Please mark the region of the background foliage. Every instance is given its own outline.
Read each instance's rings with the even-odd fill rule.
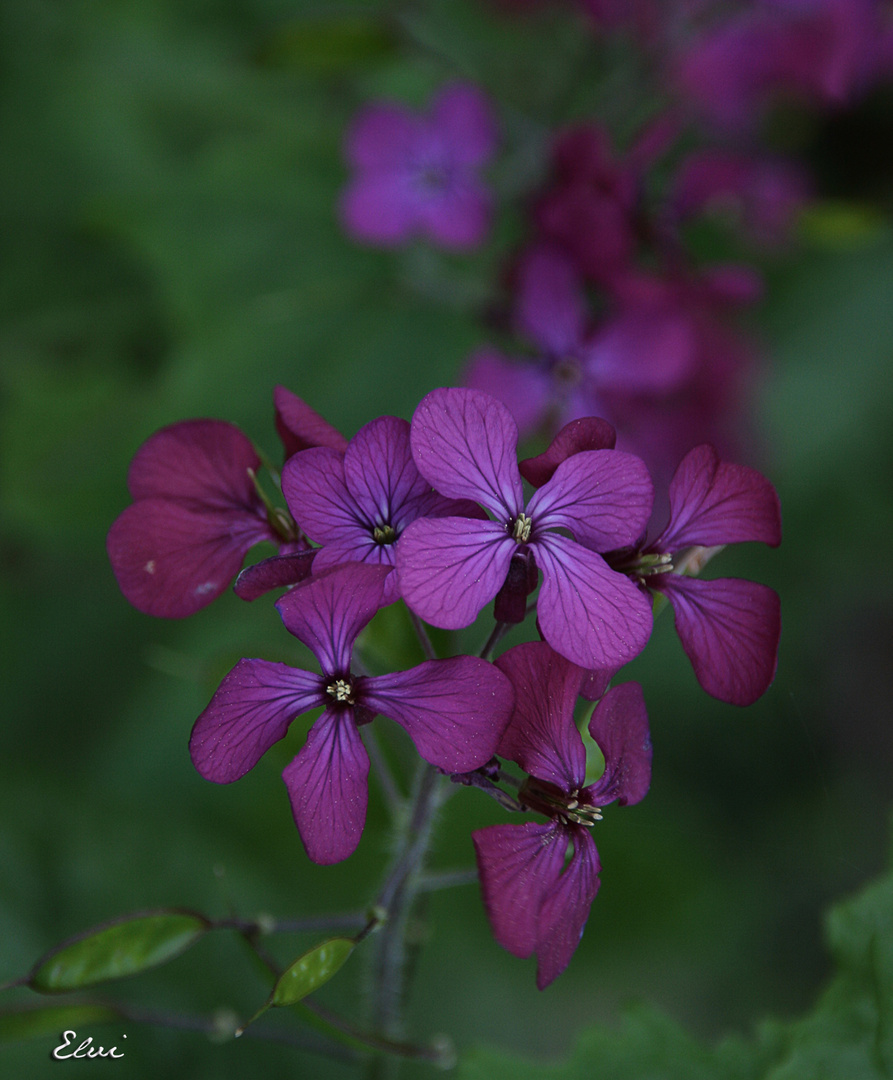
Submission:
[[[360,908],[372,894],[387,851],[386,813],[373,786],[369,825],[356,856],[336,867],[315,867],[303,854],[279,774],[305,733],[299,729],[232,788],[205,783],[186,755],[188,730],[226,670],[243,654],[297,661],[271,605],[248,606],[229,595],[185,623],[157,622],[128,608],[105,559],[106,529],[128,501],[124,479],[131,454],[157,426],[196,415],[229,418],[275,454],[271,388],[287,384],[348,434],[379,413],[407,416],[429,388],[454,382],[469,350],[481,341],[474,308],[518,223],[511,207],[501,212],[495,243],[471,259],[360,250],[340,232],[333,207],[345,175],[339,146],[345,125],[362,102],[388,93],[421,105],[435,86],[456,75],[477,80],[501,102],[506,142],[493,181],[505,196],[530,185],[549,123],[599,110],[630,126],[649,102],[622,102],[596,79],[605,55],[559,12],[520,25],[472,1],[322,5],[299,0],[23,1],[0,9],[3,271],[0,298],[0,584],[4,753],[0,762],[0,981],[18,976],[61,939],[119,913],[180,904],[212,914],[292,916]],[[622,1005],[646,1003],[620,1033],[681,1023],[700,1047],[732,1032],[748,1038],[763,1017],[795,1018],[813,1006],[831,969],[821,935],[821,911],[877,874],[883,865],[893,773],[891,580],[884,546],[893,532],[889,366],[893,350],[891,166],[869,146],[890,146],[891,106],[881,93],[855,110],[786,135],[817,166],[822,200],[805,221],[799,247],[767,263],[768,298],[755,323],[769,355],[758,404],[764,468],[780,490],[786,525],[781,550],[726,553],[721,573],[753,575],[781,592],[784,626],[777,680],[762,701],[743,712],[701,693],[665,616],[633,674],[644,683],[655,743],[654,787],[642,806],[607,818],[598,835],[604,881],[582,944],[566,974],[544,995],[535,990],[532,964],[509,957],[492,941],[475,884],[432,896],[409,1024],[419,1036],[448,1031],[462,1052],[476,1043],[531,1058],[565,1059],[588,1023],[616,1023]],[[247,1018],[269,992],[232,936],[211,934],[184,957],[117,989],[133,1005],[208,1014],[223,1007]],[[202,1035],[129,1025],[128,1076],[222,1077],[313,1068],[313,1075],[354,1076],[354,1067],[247,1039],[215,1046]],[[474,791],[451,801],[437,838],[436,866],[471,867],[470,828],[501,819],[498,808]],[[54,1075],[53,1036],[0,1048],[4,1073]],[[363,981],[363,963],[352,963],[319,997],[355,1013]],[[382,619],[385,648],[414,663],[403,624]],[[283,964],[318,940],[311,936],[282,942]],[[577,1052],[585,1073],[601,1051],[591,1035]],[[479,1056],[462,1075],[502,1075]],[[388,731],[396,758],[406,749],[396,727]],[[94,1065],[69,1062],[71,1076],[86,1075]]]

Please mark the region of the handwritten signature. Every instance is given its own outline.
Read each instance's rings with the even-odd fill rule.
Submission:
[[[74,1049],[70,1050],[77,1038],[77,1033],[73,1030],[67,1030],[62,1033],[62,1042],[52,1050],[52,1057],[58,1060],[73,1058],[121,1058],[125,1055],[115,1046],[106,1049],[101,1046],[94,1046],[92,1037],[88,1036]],[[123,1038],[127,1038],[126,1033]]]

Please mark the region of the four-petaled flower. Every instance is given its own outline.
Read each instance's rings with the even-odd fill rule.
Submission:
[[[357,240],[392,248],[421,235],[443,247],[458,249],[473,248],[483,241],[489,224],[492,200],[489,192],[478,176],[478,170],[490,159],[496,147],[496,125],[489,102],[476,87],[466,84],[452,84],[443,89],[434,101],[430,116],[419,116],[399,104],[377,103],[360,111],[346,139],[346,156],[356,172],[341,199],[341,218],[346,229]]]
[[[428,661],[407,671],[370,677],[351,672],[352,647],[358,634],[381,606],[390,567],[348,564],[323,573],[286,593],[276,604],[286,628],[313,652],[321,668],[321,675],[258,659],[242,659],[225,678],[193,728],[189,747],[195,767],[205,778],[222,784],[234,781],[250,770],[273,744],[283,738],[294,718],[320,705],[325,710],[311,728],[305,744],[283,773],[296,823],[309,857],[317,863],[333,863],[345,859],[355,850],[365,823],[369,762],[358,728],[380,713],[398,722],[408,733],[421,757],[448,773],[475,770],[492,758],[510,714],[513,697],[509,680],[489,662],[468,656]]]
[[[475,505],[441,497],[418,472],[410,450],[410,426],[407,421],[385,415],[362,427],[342,454],[330,448],[310,448],[288,459],[282,473],[282,489],[291,511],[300,518],[303,530],[311,539],[323,545],[315,554],[314,573],[350,561],[394,566],[401,535],[410,522],[420,517],[473,514],[482,515]],[[399,597],[397,574],[391,574],[387,580],[383,603],[391,603]]]
[[[475,499],[495,515],[496,521],[453,517],[418,519],[405,530],[397,555],[400,590],[406,602],[420,617],[437,626],[451,629],[470,625],[484,605],[495,597],[506,581],[514,556],[521,554],[542,571],[543,581],[536,604],[542,636],[564,656],[586,668],[611,668],[633,659],[643,648],[651,632],[651,603],[631,579],[610,569],[600,553],[633,544],[644,531],[651,509],[653,489],[645,465],[633,455],[609,449],[583,451],[566,458],[525,506],[516,452],[518,428],[505,406],[484,393],[468,389],[437,389],[423,399],[413,417],[411,433],[412,452],[420,473],[446,497]],[[560,529],[571,531],[573,539],[559,533]]]
[[[720,700],[742,706],[750,705],[763,694],[774,678],[780,632],[780,600],[774,590],[762,584],[736,578],[702,579],[690,576],[719,546],[757,540],[776,547],[781,541],[781,518],[778,497],[773,485],[755,469],[722,461],[712,446],[705,444],[692,449],[679,464],[670,486],[670,521],[659,537],[645,546],[629,563],[646,588],[665,595],[673,606],[677,632],[703,689]]]
[[[614,801],[622,806],[636,803],[646,795],[650,784],[652,750],[643,696],[638,683],[626,683],[612,689],[598,703],[587,729],[605,758],[605,771],[595,783],[585,786],[586,751],[573,717],[574,706],[586,673],[552,650],[544,641],[519,645],[503,654],[495,663],[512,681],[515,692],[515,709],[497,753],[517,762],[530,775],[519,793],[522,804],[551,818],[547,824],[530,823],[491,826],[472,832],[484,902],[496,940],[512,954],[524,958],[537,954],[537,986],[543,990],[566,968],[579,941],[599,885],[600,859],[589,829],[601,816],[601,808]],[[567,862],[569,845],[574,849]]]

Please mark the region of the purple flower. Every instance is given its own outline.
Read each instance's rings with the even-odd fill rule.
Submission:
[[[394,567],[400,538],[407,525],[421,516],[482,515],[475,504],[442,498],[418,472],[410,450],[410,424],[402,419],[386,415],[364,426],[350,442],[344,454],[327,447],[309,449],[291,457],[283,468],[282,487],[289,507],[300,519],[306,535],[323,546],[315,555],[314,569],[316,573],[345,562],[362,562]],[[388,576],[383,602],[388,605],[400,596],[396,574]]]
[[[530,775],[519,795],[526,807],[550,817],[548,824],[497,825],[473,832],[485,908],[497,941],[512,954],[523,958],[537,954],[537,987],[544,990],[566,967],[580,939],[599,884],[600,860],[589,830],[602,816],[599,810],[615,800],[620,806],[638,803],[649,789],[652,751],[642,691],[637,683],[627,683],[610,690],[597,705],[589,724],[589,733],[604,755],[605,769],[600,779],[585,787],[586,751],[572,713],[585,673],[541,642],[522,644],[504,653],[495,663],[510,678],[515,690],[515,708],[498,753],[517,762]],[[574,846],[569,862],[566,857],[570,843]]]
[[[701,579],[687,576],[713,549],[732,543],[760,541],[776,547],[782,540],[779,500],[772,484],[754,469],[721,461],[712,446],[700,445],[682,460],[670,485],[670,520],[665,530],[634,559],[635,572],[646,587],[667,597],[674,609],[677,632],[702,687],[715,698],[741,706],[750,705],[766,691],[775,674],[780,628],[780,602],[777,594],[768,586],[740,579]]]
[[[252,599],[269,589],[302,581],[309,573],[314,555],[292,517],[263,504],[254,478],[262,463],[250,440],[236,426],[221,420],[202,419],[178,422],[153,434],[138,451],[128,472],[128,486],[134,501],[114,522],[107,537],[107,549],[118,584],[127,599],[144,614],[179,619],[199,611],[222,593],[239,571],[249,549],[262,540],[275,543],[281,553],[250,568],[240,577],[235,590],[243,599]],[[276,423],[288,455],[303,446],[325,445],[343,448],[347,440],[298,397],[280,385],[275,391]]]
[[[695,361],[695,337],[686,313],[676,306],[645,302],[623,309],[597,327],[591,324],[582,279],[570,259],[556,248],[542,245],[527,252],[519,263],[514,321],[517,331],[535,344],[541,354],[533,363],[517,364],[489,349],[473,357],[465,382],[468,386],[490,392],[506,403],[522,430],[532,430],[549,413],[568,418],[605,413],[609,394],[665,395],[677,389],[687,377]]]
[[[626,545],[642,534],[651,509],[652,485],[644,464],[634,456],[613,450],[588,450],[566,458],[525,507],[516,451],[518,428],[504,405],[486,394],[467,389],[437,389],[425,397],[416,410],[411,427],[412,452],[421,474],[447,497],[474,499],[495,515],[495,521],[455,517],[423,518],[411,524],[403,535],[397,561],[401,592],[407,603],[419,616],[438,627],[467,627],[505,585],[514,557],[525,560],[528,573],[539,568],[544,576],[536,607],[542,636],[565,657],[587,668],[607,668],[631,660],[645,646],[651,630],[651,605],[630,579],[609,569],[600,553]],[[519,584],[527,592],[531,581],[522,577]],[[568,529],[574,540],[557,532]]]
[[[283,773],[295,820],[309,857],[317,863],[335,863],[348,857],[358,844],[365,820],[369,760],[357,729],[381,712],[405,728],[423,759],[448,772],[463,772],[478,768],[493,756],[511,711],[512,691],[508,680],[488,662],[467,656],[426,662],[408,671],[371,677],[355,675],[351,670],[352,646],[358,634],[381,606],[389,567],[352,564],[336,568],[287,592],[276,604],[286,628],[316,655],[322,675],[259,659],[243,659],[227,675],[193,728],[189,747],[195,767],[205,778],[222,784],[234,781],[254,767],[268,748],[284,737],[293,719],[310,709],[323,706],[323,713],[311,728],[306,743]]]
[[[233,425],[216,419],[178,422],[155,433],[138,451],[128,472],[128,487],[135,501],[114,522],[107,537],[107,550],[119,586],[129,602],[146,614],[169,618],[185,618],[207,605],[226,589],[240,569],[247,550],[264,539],[300,551],[299,533],[284,536],[272,525],[252,478],[261,463],[249,439]]]
[[[420,235],[446,248],[467,249],[481,244],[488,229],[492,203],[490,193],[478,177],[478,170],[492,157],[496,144],[496,125],[490,105],[480,90],[468,84],[452,84],[443,89],[433,102],[430,116],[419,116],[399,104],[379,103],[364,108],[355,119],[346,140],[346,156],[356,172],[341,199],[341,216],[345,229],[359,241],[395,248]]]

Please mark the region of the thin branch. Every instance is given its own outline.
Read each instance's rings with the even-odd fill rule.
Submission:
[[[437,659],[437,654],[426,628],[423,622],[415,612],[407,608],[412,623],[427,660]]]

